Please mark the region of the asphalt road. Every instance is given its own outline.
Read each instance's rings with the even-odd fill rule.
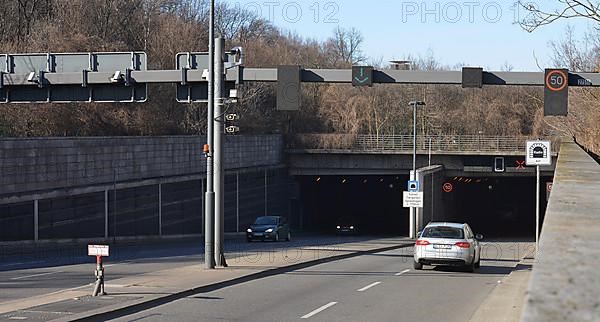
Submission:
[[[113,321],[286,321],[467,321],[499,281],[509,273],[516,264],[511,244],[501,243],[485,249],[483,255],[494,260],[483,260],[481,268],[473,274],[456,269],[427,267],[424,271],[413,271],[412,266],[412,247],[356,257],[313,266],[308,268],[256,280],[205,293],[201,293],[128,316]],[[503,256],[496,256],[498,248],[503,252]]]
[[[47,253],[40,252],[36,255],[25,259],[18,256],[0,262],[0,302],[12,301],[33,296],[52,293],[61,290],[82,287],[88,287],[94,280],[95,258],[86,256],[83,248],[77,252],[85,254],[73,254],[73,251],[58,253],[51,251]],[[105,259],[106,277],[107,284],[119,278],[202,263],[204,241],[199,239],[182,242],[165,242],[164,244],[153,242],[147,245],[118,244],[111,247],[111,257]],[[267,251],[306,246],[324,246],[346,242],[358,241],[371,239],[374,237],[349,237],[314,235],[296,235],[291,242],[259,242],[247,243],[244,238],[231,238],[226,240],[225,249],[228,257],[236,256],[250,252],[259,251]]]

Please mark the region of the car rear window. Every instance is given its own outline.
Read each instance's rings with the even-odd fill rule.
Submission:
[[[439,226],[431,227],[426,228],[423,232],[422,237],[433,238],[459,239],[464,239],[464,234],[463,230],[459,228]]]

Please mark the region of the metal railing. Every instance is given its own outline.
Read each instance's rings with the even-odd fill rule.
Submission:
[[[411,152],[413,148],[413,135],[363,135],[341,134],[299,134],[290,138],[287,145],[293,149],[313,149],[367,151]],[[430,150],[434,152],[520,152],[525,150],[527,140],[539,139],[537,138],[523,136],[515,137],[491,136],[464,135],[438,135],[434,136],[417,136],[417,150],[422,153]],[[558,147],[556,140],[551,140],[554,147]]]

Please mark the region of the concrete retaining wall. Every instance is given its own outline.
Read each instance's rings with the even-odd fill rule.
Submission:
[[[204,137],[161,137],[135,138],[121,137],[117,138],[74,138],[0,139],[0,241],[10,241],[103,238],[137,236],[165,236],[203,234],[203,218],[206,164],[202,151]],[[283,137],[275,135],[227,137],[225,153],[225,231],[230,232],[243,231],[256,216],[267,214],[288,215],[290,206],[289,188],[292,182],[283,163]]]
[[[598,321],[600,315],[600,165],[573,142],[562,141],[553,187],[550,197],[540,241],[540,247],[537,254],[529,286],[527,299],[522,321]]]
[[[142,180],[150,178],[169,177],[206,173],[206,160],[202,151],[206,138],[195,136],[177,136],[175,137],[108,137],[86,138],[32,138],[0,139],[0,204],[16,201],[15,196],[24,193],[73,187],[82,187],[114,182],[115,176],[119,182]],[[225,143],[225,169],[235,169],[282,164],[283,137],[275,135],[263,136],[243,136],[227,137]]]
[[[445,218],[445,206],[443,202],[442,195],[443,193],[441,188],[444,182],[444,170],[443,166],[437,165],[426,167],[425,168],[417,169],[416,179],[421,183],[420,189],[424,194],[424,208],[417,208],[417,231],[421,231],[429,222],[439,221]]]

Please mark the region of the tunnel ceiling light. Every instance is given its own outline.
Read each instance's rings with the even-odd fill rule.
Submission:
[[[316,182],[320,182],[321,181],[321,177],[317,177],[316,180]]]

